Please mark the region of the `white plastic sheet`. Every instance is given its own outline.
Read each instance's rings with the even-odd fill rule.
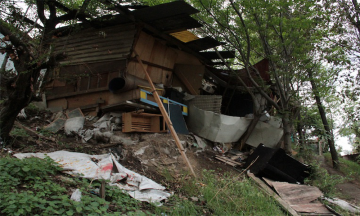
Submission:
[[[151,202],[159,202],[170,197],[170,193],[164,191],[165,187],[145,177],[124,167],[118,162],[116,160],[113,155],[109,154],[99,155],[89,155],[82,153],[63,151],[58,151],[51,153],[23,153],[15,154],[14,156],[20,159],[31,157],[45,158],[47,156],[51,158],[56,162],[59,163],[66,173],[73,175],[82,175],[82,177],[92,179],[103,179],[110,180],[110,185],[116,186],[137,200]],[[121,180],[126,180],[120,183]]]

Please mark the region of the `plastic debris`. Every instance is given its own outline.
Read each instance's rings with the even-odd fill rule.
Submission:
[[[79,133],[79,132],[83,127],[85,119],[85,117],[76,117],[68,119],[67,119],[64,126],[65,131],[66,135],[70,135],[72,132]]]
[[[72,194],[70,199],[78,202],[81,201],[81,197],[82,195],[80,190],[78,189],[76,189]]]
[[[64,171],[63,172],[73,175],[91,179],[100,179],[111,180],[109,185],[118,187],[137,200],[150,202],[158,204],[161,200],[167,199],[171,194],[164,191],[165,187],[155,182],[148,178],[130,170],[122,166],[115,158],[112,154],[96,155],[89,155],[81,153],[61,151],[50,153],[23,153],[15,154],[14,156],[20,159],[31,157],[45,158],[47,156],[51,158],[56,162],[60,164]]]

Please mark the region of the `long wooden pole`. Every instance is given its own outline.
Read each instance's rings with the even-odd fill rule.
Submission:
[[[134,49],[134,52],[136,56],[136,58],[141,66],[150,85],[152,90],[152,93],[165,120],[169,129],[182,156],[187,165],[194,176],[195,178],[197,177],[185,153],[185,151],[183,147],[180,142],[180,140],[177,134],[169,117],[164,107],[153,83],[141,59]]]

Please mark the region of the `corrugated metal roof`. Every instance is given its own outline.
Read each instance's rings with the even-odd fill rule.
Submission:
[[[214,39],[210,37],[206,37],[186,43],[187,46],[192,49],[196,51],[200,51],[208,49],[221,45],[221,43],[215,39]]]
[[[132,13],[136,18],[141,20],[145,22],[150,22],[159,19],[163,19],[168,17],[172,17],[177,15],[184,14],[190,15],[193,14],[198,13],[199,11],[183,1],[174,1],[176,2],[165,3],[167,4],[162,4],[150,7],[137,10],[133,11]]]

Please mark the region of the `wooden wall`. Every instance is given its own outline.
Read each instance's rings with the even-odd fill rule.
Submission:
[[[62,65],[68,65],[90,63],[113,60],[116,59],[123,59],[128,57],[133,44],[136,30],[134,25],[127,24],[125,25],[115,26],[97,29],[91,28],[72,35],[54,39],[53,44],[55,53],[64,55],[67,57],[59,62]]]

